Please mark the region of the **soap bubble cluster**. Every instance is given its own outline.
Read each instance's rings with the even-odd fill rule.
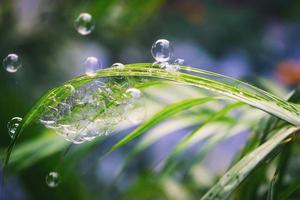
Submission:
[[[125,120],[127,120],[135,124],[143,121],[145,117],[145,106],[142,93],[141,91],[135,88],[128,88],[126,84],[118,83],[119,79],[112,78],[101,79],[97,79],[74,90],[70,89],[69,94],[63,101],[54,97],[49,99],[48,105],[44,108],[42,116],[40,118],[40,122],[48,128],[54,129],[57,133],[69,141],[77,144],[92,140],[99,136],[105,136],[111,134],[119,123]]]
[[[152,55],[155,60],[154,65],[158,64],[160,68],[165,69],[169,72],[172,73],[176,73],[179,69],[180,65],[182,65],[184,61],[184,60],[179,58],[174,61],[174,63],[171,63],[170,61],[172,57],[173,52],[173,48],[171,44],[168,40],[164,39],[159,39],[152,45],[151,52]]]

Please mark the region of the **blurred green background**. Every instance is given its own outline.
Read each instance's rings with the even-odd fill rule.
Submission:
[[[184,59],[186,65],[217,72],[247,81],[269,90],[272,86],[266,86],[265,78],[272,81],[276,87],[272,89],[282,95],[286,94],[285,87],[290,89],[300,84],[300,1],[285,0],[262,1],[254,0],[218,0],[214,1],[154,0],[141,1],[137,0],[102,0],[98,1],[52,0],[1,0],[0,5],[0,59],[11,53],[19,54],[23,65],[17,73],[9,73],[2,67],[0,71],[1,89],[0,106],[1,133],[0,146],[2,150],[9,144],[10,139],[7,133],[7,123],[13,116],[24,116],[42,94],[61,83],[83,73],[83,60],[90,55],[100,59],[103,67],[108,67],[117,62],[126,63],[153,62],[150,51],[152,43],[160,38],[168,39],[173,44],[175,57]],[[90,162],[97,162],[90,157],[100,154],[104,145],[99,145],[80,161],[79,167],[68,171],[65,176],[68,184],[51,190],[45,186],[36,191],[36,186],[44,184],[42,174],[46,174],[51,168],[49,163],[55,163],[61,155],[55,155],[42,162],[32,166],[30,170],[16,173],[10,178],[6,187],[1,189],[0,193],[6,190],[8,194],[7,199],[118,199],[125,194],[124,198],[133,199],[172,199],[147,172],[146,167],[150,157],[159,153],[148,154],[136,157],[133,165],[118,185],[110,181],[122,154],[117,154],[109,158],[104,166],[97,164],[91,168],[99,175],[91,173],[81,177],[74,176],[78,171],[87,170],[83,165]],[[74,27],[74,20],[82,12],[89,12],[95,20],[95,30],[87,36],[79,35]],[[31,130],[29,137],[42,128],[38,125]],[[244,137],[236,139],[236,144],[242,143]],[[213,159],[214,165],[223,165],[219,161]],[[167,183],[168,187],[178,187],[172,183]],[[132,182],[133,177],[144,180]],[[186,188],[194,188],[192,184]],[[174,89],[165,91],[171,93]]]

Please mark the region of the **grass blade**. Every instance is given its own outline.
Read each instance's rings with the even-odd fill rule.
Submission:
[[[201,198],[202,200],[217,199],[227,199],[230,195],[239,185],[249,174],[253,169],[257,166],[277,147],[288,137],[299,130],[299,128],[295,127],[288,126],[281,129],[271,138],[242,159],[227,172],[224,175],[215,186],[214,186]]]
[[[172,105],[166,107],[160,112],[156,114],[149,119],[136,129],[121,140],[111,148],[110,152],[115,150],[126,144],[143,133],[150,129],[157,124],[162,121],[170,117],[171,116],[190,108],[194,106],[202,104],[210,101],[215,100],[215,98],[211,98],[207,98],[195,99],[191,99],[172,104]]]

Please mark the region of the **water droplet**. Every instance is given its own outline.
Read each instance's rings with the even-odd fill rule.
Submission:
[[[179,58],[175,60],[174,63],[176,65],[182,65],[184,63],[184,59],[181,59]]]
[[[91,33],[94,30],[95,26],[92,16],[88,13],[81,13],[76,19],[74,24],[75,28],[79,34],[83,35],[87,35]]]
[[[15,117],[13,118],[9,121],[7,125],[8,131],[9,134],[11,138],[14,138],[15,136],[16,131],[22,120],[23,119],[19,117]]]
[[[49,173],[46,177],[46,182],[49,187],[53,188],[58,186],[60,182],[60,176],[58,172],[53,171]]]
[[[159,62],[165,62],[169,61],[172,54],[172,47],[169,41],[164,39],[159,39],[152,45],[151,52],[154,59]]]
[[[94,76],[96,75],[96,71],[101,68],[101,64],[97,58],[95,57],[89,57],[87,58],[86,58],[84,62],[85,70],[86,75],[90,76]]]
[[[120,70],[124,70],[125,67],[124,64],[120,63],[115,63],[111,66],[114,67],[115,67]]]
[[[3,65],[6,70],[7,71],[11,73],[17,72],[17,71],[21,66],[22,65],[21,60],[18,55],[14,54],[10,54],[4,58],[3,61]]]
[[[142,95],[141,91],[138,89],[134,88],[130,88],[126,90],[126,93],[130,95],[130,97],[134,98],[132,99],[137,99],[141,97]]]

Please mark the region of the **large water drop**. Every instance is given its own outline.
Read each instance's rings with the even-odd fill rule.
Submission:
[[[85,59],[84,63],[85,71],[86,75],[90,76],[94,76],[96,75],[96,71],[101,68],[101,64],[99,60],[95,57],[89,57]]]
[[[91,33],[94,30],[95,26],[92,16],[88,13],[81,13],[76,19],[74,23],[74,25],[79,34],[83,35],[87,35]]]
[[[16,131],[22,121],[22,118],[18,117],[15,117],[13,118],[8,122],[7,127],[8,128],[8,132],[11,138],[14,138],[15,136]]]
[[[58,186],[60,182],[60,176],[58,172],[53,171],[49,173],[46,177],[46,183],[49,187],[53,188]]]
[[[169,41],[165,39],[159,39],[153,44],[151,49],[151,53],[154,59],[158,62],[166,62],[170,60],[172,53],[173,50],[171,45]]]
[[[111,80],[106,82],[106,79],[101,78],[93,81],[73,90],[72,86],[65,85],[65,89],[68,90],[68,96],[63,99],[51,98],[54,100],[49,99],[47,106],[44,107],[39,121],[48,128],[52,129],[67,140],[76,144],[78,144],[95,139],[98,136],[102,136],[109,135],[113,131],[115,126],[124,118],[124,106],[122,102],[126,101],[124,86],[120,85],[111,78]]]
[[[6,56],[3,60],[3,65],[6,70],[7,71],[11,73],[17,72],[17,70],[21,67],[22,63],[21,60],[18,55],[14,54],[10,54]]]

